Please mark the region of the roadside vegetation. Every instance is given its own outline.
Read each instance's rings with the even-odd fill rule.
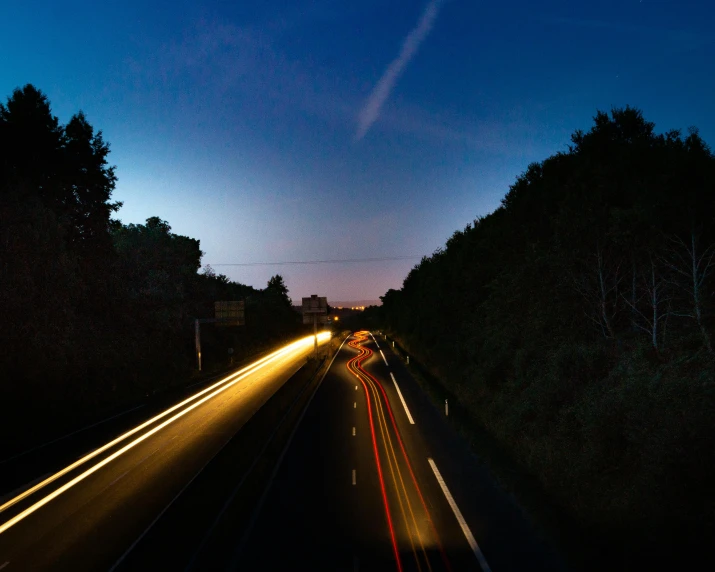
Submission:
[[[169,224],[155,215],[142,224],[123,224],[112,217],[122,205],[111,200],[117,179],[114,168],[108,163],[109,145],[80,111],[64,125],[52,114],[48,98],[31,84],[16,90],[0,108],[0,348],[0,405],[0,449],[53,432],[186,381],[195,367],[193,318],[213,317],[216,300],[246,300],[246,325],[241,327],[202,326],[203,367],[208,370],[229,365],[228,348],[233,348],[235,361],[305,331],[292,306],[282,277],[274,276],[262,290],[233,282],[209,268],[200,273],[202,255],[199,240],[173,233]]]
[[[486,431],[539,485],[577,528],[567,535],[593,545],[595,559],[584,553],[578,567],[601,569],[631,568],[650,559],[663,565],[675,553],[680,559],[704,550],[715,532],[715,497],[711,490],[715,477],[715,156],[695,130],[658,133],[639,111],[629,107],[596,114],[590,131],[574,133],[568,150],[531,165],[513,184],[497,210],[452,235],[444,248],[425,258],[409,273],[401,289],[387,291],[380,306],[366,309],[364,320],[393,334],[466,411],[475,431]]]

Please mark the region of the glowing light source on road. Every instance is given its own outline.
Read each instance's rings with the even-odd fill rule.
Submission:
[[[61,487],[45,496],[27,509],[8,521],[0,525],[0,535],[5,531],[93,473],[185,414],[272,362],[290,353],[310,348],[314,341],[314,336],[308,336],[290,344],[255,362],[237,372],[226,377],[120,436],[34,486],[0,506],[0,512],[2,512],[53,482],[78,467],[145,428],[184,406],[196,402],[181,411],[90,468]],[[322,332],[317,335],[319,343],[327,341],[332,335],[328,332]],[[206,396],[197,401],[201,397]]]
[[[416,549],[418,544],[412,541],[417,538],[423,556],[429,568],[429,558],[427,550],[436,548],[439,553],[446,568],[450,569],[449,561],[417,480],[399,431],[387,394],[382,384],[370,373],[362,367],[362,363],[372,356],[373,352],[363,344],[370,332],[363,331],[354,333],[354,340],[349,344],[361,353],[348,361],[348,368],[361,382],[365,390],[369,419],[373,440],[373,446],[387,519],[398,569],[401,569],[400,554],[397,544],[390,509],[385,492],[384,477],[380,468],[380,462],[370,402],[374,401],[376,414],[375,418],[378,422],[382,435],[383,448],[388,459],[388,463],[398,501],[403,497],[406,502],[406,508],[400,507],[407,533],[418,567],[419,563]],[[415,504],[411,503],[406,484],[411,481],[419,502]],[[401,452],[403,461],[410,479],[403,479],[397,452]],[[388,427],[392,428],[398,447],[394,448]],[[421,506],[425,519],[417,519],[417,506]]]

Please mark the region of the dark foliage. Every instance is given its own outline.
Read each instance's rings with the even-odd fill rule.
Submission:
[[[52,115],[48,98],[31,84],[16,90],[0,108],[0,345],[1,442],[17,444],[18,437],[51,434],[83,419],[89,419],[188,379],[194,366],[193,319],[213,317],[216,300],[245,300],[247,318],[245,327],[203,326],[204,365],[208,370],[229,364],[229,347],[235,360],[301,332],[300,317],[292,309],[283,278],[275,275],[263,291],[235,283],[209,269],[199,274],[202,254],[198,240],[174,234],[167,222],[153,216],[143,224],[122,225],[110,217],[121,205],[110,200],[116,183],[114,168],[108,164],[109,146],[80,111],[64,126]]]
[[[715,270],[715,158],[696,130],[658,134],[637,109],[627,108],[597,114],[588,133],[575,132],[570,149],[529,167],[510,188],[498,210],[455,233],[443,249],[424,259],[408,274],[400,291],[388,290],[377,313],[382,324],[397,336],[412,355],[419,357],[471,413],[475,425],[485,428],[540,480],[547,492],[585,527],[591,527],[619,541],[621,531],[631,543],[634,530],[651,540],[674,528],[704,538],[714,532],[715,497],[709,489],[715,475],[715,408],[713,353]]]

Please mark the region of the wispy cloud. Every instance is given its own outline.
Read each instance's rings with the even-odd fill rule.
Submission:
[[[432,29],[443,0],[431,0],[425,9],[416,27],[410,31],[404,40],[399,54],[388,66],[380,79],[373,89],[365,105],[358,116],[358,128],[356,136],[359,141],[365,135],[377,118],[383,105],[389,96],[398,78],[405,67],[414,56],[421,44]]]

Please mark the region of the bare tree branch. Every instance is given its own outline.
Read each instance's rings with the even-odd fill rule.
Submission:
[[[692,318],[697,324],[704,343],[709,353],[714,353],[709,333],[705,326],[704,306],[702,289],[706,279],[715,263],[715,244],[710,245],[699,253],[698,234],[694,227],[690,228],[688,243],[678,236],[667,237],[672,246],[668,250],[669,256],[664,259],[665,266],[675,274],[682,277],[686,280],[669,280],[673,285],[686,294],[692,307],[692,312],[686,313],[681,311],[673,312],[674,316]]]

